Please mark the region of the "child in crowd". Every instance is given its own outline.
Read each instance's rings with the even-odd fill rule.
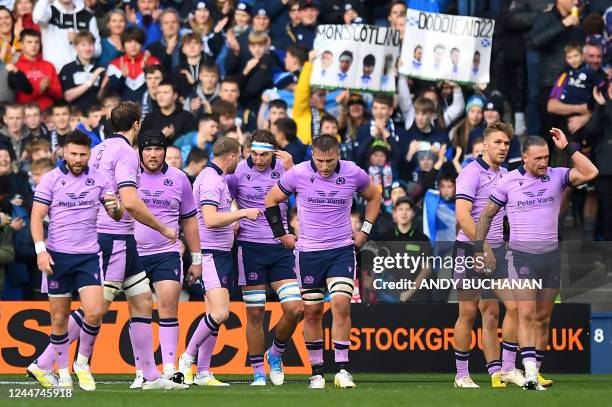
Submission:
[[[393,182],[393,174],[389,159],[390,149],[384,141],[380,140],[376,140],[372,145],[369,152],[369,162],[368,173],[372,181],[376,186],[383,197],[383,201],[382,208],[390,214],[392,211],[391,190]]]

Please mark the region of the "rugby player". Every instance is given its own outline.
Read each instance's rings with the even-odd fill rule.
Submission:
[[[118,222],[124,213],[115,196],[104,194],[111,187],[104,178],[90,170],[87,164],[89,159],[91,140],[86,134],[76,130],[66,136],[64,151],[64,161],[56,168],[44,176],[36,189],[31,217],[31,230],[37,256],[37,267],[46,274],[51,318],[50,346],[54,351],[54,357],[35,361],[27,369],[29,375],[35,378],[44,387],[73,387],[69,369],[69,355],[68,322],[73,291],[78,291],[82,307],[82,327],[79,334],[80,344],[77,359],[72,367],[78,378],[80,388],[87,391],[94,391],[96,386],[88,365],[88,361],[100,328],[103,311],[103,291],[96,226],[101,199],[103,199],[107,215]],[[43,220],[49,216],[48,241],[44,241]],[[58,367],[59,381],[52,373],[54,359]]]
[[[178,369],[184,376],[185,383],[190,384],[214,386],[224,386],[229,384],[220,382],[208,371],[199,370],[194,380],[192,369],[196,352],[209,362],[212,354],[220,326],[229,318],[230,298],[228,288],[233,267],[233,257],[231,251],[234,241],[233,223],[245,218],[255,222],[260,214],[259,208],[246,208],[231,212],[232,199],[224,175],[234,173],[241,156],[240,145],[234,138],[221,137],[213,145],[214,158],[198,176],[194,182],[193,193],[198,206],[198,222],[201,246],[203,271],[202,281],[207,305],[207,312],[201,319],[184,352],[179,358]]]
[[[276,240],[265,218],[261,217],[255,222],[245,219],[241,219],[238,237],[238,256],[239,284],[242,288],[247,318],[246,335],[249,352],[249,361],[254,370],[254,380],[251,385],[266,385],[266,375],[263,362],[265,341],[263,326],[266,298],[266,287],[270,286],[277,294],[284,314],[274,329],[275,335],[272,346],[265,354],[270,366],[270,380],[275,385],[283,385],[284,377],[282,365],[282,354],[302,315],[302,304],[300,290],[294,270],[295,262],[292,250],[286,248]],[[239,208],[259,208],[263,213],[265,195],[276,184],[285,171],[293,166],[291,155],[287,152],[280,150],[273,133],[267,130],[259,130],[253,133],[250,156],[238,164],[235,173],[226,177],[231,196],[236,199]],[[287,227],[287,203],[280,203],[283,227]]]
[[[192,262],[188,272],[188,280],[190,284],[198,280],[202,273],[202,259],[196,214],[197,210],[189,180],[185,173],[165,163],[167,142],[162,132],[156,131],[148,131],[140,134],[138,142],[141,165],[141,178],[138,190],[140,197],[152,214],[167,227],[178,230],[179,221],[183,229],[186,242],[192,257]],[[176,372],[175,363],[179,332],[179,323],[177,317],[178,301],[183,281],[183,268],[178,240],[172,243],[158,232],[140,223],[136,223],[134,231],[139,256],[149,279],[153,284],[158,304],[159,322],[159,336],[163,365],[163,376],[167,379],[172,379]],[[137,378],[131,388],[142,387],[142,371],[137,371]]]
[[[330,291],[332,318],[332,337],[335,354],[336,373],[334,379],[335,387],[354,388],[356,384],[348,371],[351,321],[350,316],[351,298],[354,290],[356,269],[355,248],[361,247],[366,240],[379,213],[382,197],[366,173],[352,162],[339,159],[339,144],[336,138],[330,135],[321,135],[312,142],[313,156],[312,160],[298,164],[284,174],[265,199],[266,216],[275,237],[287,248],[296,248],[296,273],[301,282],[302,296],[304,304],[304,335],[312,369],[309,388],[314,389],[325,388],[323,361],[323,330],[322,323],[325,287]],[[299,237],[288,234],[283,223],[280,204],[296,193],[299,223]],[[353,236],[350,213],[355,192],[360,193],[367,202],[362,229]]]
[[[481,311],[483,331],[483,349],[493,387],[506,387],[506,382],[524,386],[524,376],[515,368],[516,348],[517,307],[511,292],[494,292],[504,303],[506,311],[502,327],[502,334],[504,339],[502,361],[498,360],[500,353],[498,334],[499,305],[495,298],[485,298],[486,293],[481,293],[461,284],[480,278],[507,279],[506,252],[503,239],[503,227],[504,211],[500,210],[496,215],[486,238],[493,251],[487,254],[495,257],[497,266],[494,273],[486,277],[465,266],[467,261],[455,262],[454,278],[458,280],[459,315],[455,327],[455,356],[457,372],[453,386],[460,388],[479,388],[470,377],[468,368],[470,351],[471,333],[477,311]],[[484,154],[479,156],[462,170],[457,179],[456,210],[457,222],[460,228],[454,248],[454,258],[474,259],[473,246],[478,218],[489,199],[490,194],[497,182],[507,174],[507,170],[501,166],[506,159],[513,134],[513,126],[500,122],[495,122],[488,126],[484,133]]]
[[[548,166],[550,153],[546,140],[538,136],[530,136],[525,140],[522,150],[523,165],[507,174],[498,182],[490,196],[490,200],[482,212],[477,226],[474,247],[475,257],[491,251],[489,243],[484,241],[496,214],[505,207],[510,227],[510,236],[508,262],[509,279],[538,281],[542,286],[541,290],[528,288],[514,291],[518,309],[518,341],[525,370],[525,384],[523,388],[527,390],[546,390],[538,381],[538,374],[548,341],[548,326],[555,299],[559,291],[561,262],[558,241],[558,218],[563,190],[570,186],[575,187],[592,180],[597,176],[598,170],[590,160],[568,143],[566,136],[561,130],[552,127],[550,134],[556,147],[566,153],[573,163],[573,168],[552,168]],[[484,258],[484,267],[477,267],[482,271],[495,266],[493,257],[489,255]]]

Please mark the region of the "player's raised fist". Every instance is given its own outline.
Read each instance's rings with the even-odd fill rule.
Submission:
[[[557,128],[551,128],[550,133],[556,146],[560,149],[564,149],[567,146],[568,142],[567,138],[563,131]]]

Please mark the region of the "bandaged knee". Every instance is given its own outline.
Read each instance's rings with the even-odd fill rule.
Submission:
[[[322,288],[315,288],[313,289],[306,289],[301,291],[301,295],[305,305],[319,304],[324,302],[324,292]]]
[[[124,280],[123,286],[123,290],[127,298],[128,297],[132,297],[143,293],[150,292],[149,280],[147,277],[145,272],[142,272],[135,275],[131,276]]]
[[[247,291],[243,291],[243,300],[246,307],[265,307],[266,299],[266,290],[249,290]]]
[[[115,298],[121,291],[121,283],[119,282],[104,282],[103,296],[106,301],[113,302]]]
[[[330,297],[333,298],[336,296],[345,296],[352,299],[354,288],[354,280],[350,278],[340,277],[336,277],[330,279],[328,283],[328,290],[330,293]]]
[[[282,285],[278,288],[277,293],[280,303],[291,301],[299,301],[302,299],[300,290],[299,286],[297,282],[293,282]]]

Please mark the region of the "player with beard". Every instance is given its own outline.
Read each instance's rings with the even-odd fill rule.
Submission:
[[[100,328],[104,300],[99,253],[100,249],[97,238],[96,222],[102,199],[107,215],[116,221],[121,219],[124,211],[115,196],[104,194],[110,187],[107,181],[98,174],[93,173],[87,165],[90,155],[90,138],[77,129],[67,136],[64,151],[65,160],[59,166],[44,176],[36,189],[31,217],[31,230],[37,256],[37,267],[47,275],[48,294],[50,307],[51,325],[50,345],[53,349],[58,368],[59,380],[52,374],[53,358],[46,361],[36,361],[28,366],[28,374],[33,377],[44,387],[72,388],[72,379],[69,372],[69,353],[68,322],[73,291],[78,290],[83,312],[78,358],[73,367],[82,390],[95,391],[96,385],[89,368],[88,361]],[[48,215],[49,219],[48,241],[44,241],[43,221]]]
[[[491,251],[489,243],[485,241],[494,218],[501,209],[505,208],[510,228],[508,267],[509,278],[516,281],[540,282],[542,289],[528,287],[513,291],[518,307],[518,341],[525,370],[525,384],[523,388],[527,390],[546,390],[538,381],[539,370],[548,342],[550,316],[560,287],[561,259],[558,236],[558,220],[562,195],[565,188],[579,186],[595,178],[599,171],[588,158],[573,148],[561,130],[554,128],[549,131],[555,145],[571,159],[574,168],[549,167],[549,149],[545,139],[538,136],[530,136],[525,140],[522,150],[523,165],[507,174],[498,182],[490,196],[490,200],[482,212],[476,228],[474,247],[474,255],[478,257]],[[483,267],[477,264],[477,272],[495,268],[495,259],[488,254],[484,259]]]
[[[266,385],[266,377],[264,365],[265,338],[263,328],[263,321],[265,313],[266,287],[270,286],[277,294],[284,314],[274,329],[275,336],[271,347],[266,353],[270,369],[270,380],[275,385],[283,385],[284,377],[282,365],[282,355],[302,315],[302,304],[300,290],[294,270],[295,262],[293,252],[286,248],[275,239],[265,218],[261,217],[256,221],[241,219],[238,237],[238,257],[239,283],[242,287],[243,298],[246,308],[247,319],[246,334],[249,351],[249,361],[254,370],[254,380],[252,385]],[[265,195],[278,181],[284,172],[294,165],[291,156],[288,152],[280,150],[273,133],[267,130],[258,130],[253,135],[251,146],[251,155],[245,160],[239,163],[235,173],[226,177],[230,193],[237,201],[239,208],[257,208],[263,211]],[[285,228],[287,225],[287,204],[281,203],[281,214]]]
[[[141,182],[138,190],[139,196],[153,215],[169,228],[178,230],[179,222],[183,229],[186,242],[192,257],[192,263],[188,271],[188,283],[191,284],[200,279],[202,272],[202,259],[196,213],[197,208],[193,196],[190,183],[185,173],[178,169],[169,166],[164,162],[167,144],[166,139],[162,133],[157,131],[148,131],[140,134],[138,142],[141,165]],[[144,269],[153,285],[158,303],[159,323],[159,336],[163,365],[163,376],[167,379],[181,380],[176,377],[175,361],[179,332],[179,324],[177,316],[179,296],[183,285],[183,270],[179,242],[171,242],[158,232],[140,223],[136,223],[134,233],[140,258]],[[135,381],[131,387],[136,389],[142,385],[142,371],[139,370]]]

